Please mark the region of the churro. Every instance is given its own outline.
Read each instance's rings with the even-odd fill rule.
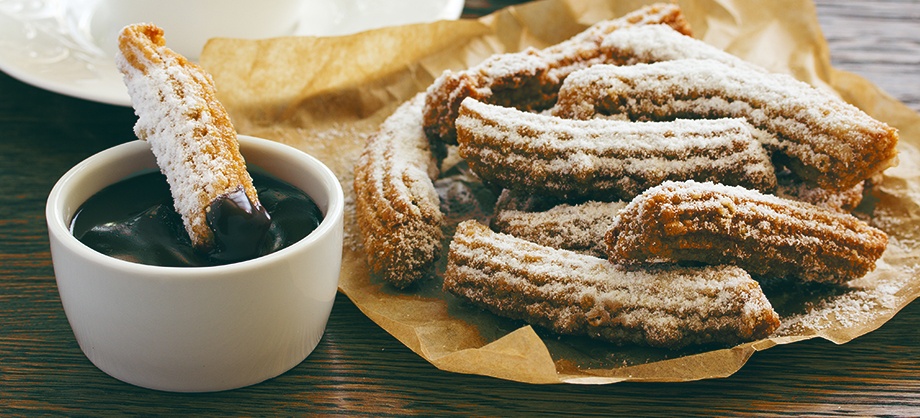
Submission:
[[[598,200],[630,199],[648,188],[667,180],[687,180],[714,181],[769,191],[776,186],[775,172],[769,156],[755,137],[757,132],[742,119],[692,120],[678,120],[666,122],[636,122],[599,119],[573,120],[526,112],[516,109],[482,103],[472,98],[466,98],[461,106],[457,126],[460,155],[465,158],[470,168],[484,181],[510,189],[563,198],[592,198]]]
[[[781,157],[781,162],[807,183],[831,190],[844,190],[897,163],[898,130],[872,118],[860,110],[836,97],[786,75],[752,70],[711,60],[691,60],[687,59],[629,66],[597,65],[571,74],[562,86],[553,115],[580,119],[592,118],[598,115],[622,115],[634,120],[669,120],[679,118],[704,118],[737,117],[746,118],[753,126],[773,134],[761,136],[766,146]]]
[[[682,59],[712,59],[734,67],[739,67],[754,71],[767,72],[764,68],[748,62],[738,57],[674,29],[667,25],[638,25],[623,28],[612,32],[605,36],[600,46],[601,51],[605,57],[605,63],[620,65],[631,65],[641,63],[650,63]]]
[[[605,240],[611,262],[634,266],[663,262],[690,261],[711,264],[734,264],[757,276],[774,277],[796,277],[804,281],[843,282],[861,277],[873,269],[887,246],[887,234],[850,215],[823,209],[807,203],[789,200],[738,187],[688,181],[684,182],[668,182],[648,190],[636,198],[619,213]]]
[[[611,202],[588,201],[583,203],[575,204],[563,203],[543,211],[531,211],[507,209],[497,209],[493,215],[490,225],[494,230],[546,246],[599,257],[606,257],[606,246],[604,236],[618,213],[628,202],[619,201]]]
[[[540,50],[531,47],[523,51],[496,55],[473,67],[460,71],[446,71],[428,88],[424,111],[425,130],[434,144],[454,144],[456,140],[454,125],[463,98],[472,97],[487,103],[516,107],[525,110],[539,110],[549,108],[555,102],[557,92],[562,81],[572,71],[608,60],[601,52],[600,45],[606,35],[620,28],[637,25],[665,24],[682,33],[689,34],[690,28],[677,5],[660,3],[644,7],[617,19],[597,23],[566,41]]]
[[[441,249],[443,215],[440,210],[440,201],[432,181],[440,173],[429,149],[429,143],[423,131],[421,110],[424,97],[421,93],[402,105],[386,119],[373,136],[369,138],[355,167],[356,218],[362,232],[365,252],[372,271],[397,288],[406,288],[429,272],[439,256]]]
[[[498,315],[524,321],[566,335],[583,335],[616,343],[629,343],[676,348],[689,345],[713,343],[729,345],[764,338],[779,326],[779,318],[757,283],[743,270],[734,266],[676,267],[666,270],[628,271],[603,259],[539,245],[504,234],[493,232],[475,220],[460,223],[450,247],[448,266],[444,277],[444,289]]]
[[[114,60],[122,73],[138,119],[134,128],[138,137],[149,142],[158,164],[169,184],[176,211],[180,214],[193,245],[198,249],[206,251],[222,251],[209,217],[229,205],[244,211],[248,220],[259,228],[267,229],[270,223],[267,213],[260,203],[237,142],[237,134],[225,109],[216,98],[216,90],[211,77],[204,70],[167,47],[162,29],[150,23],[125,26],[118,39],[119,49]],[[258,250],[259,241],[254,239],[251,249],[225,249],[229,251],[250,252]]]

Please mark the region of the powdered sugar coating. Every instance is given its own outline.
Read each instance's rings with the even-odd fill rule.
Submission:
[[[497,54],[477,65],[461,71],[446,71],[429,86],[424,109],[424,120],[425,130],[432,142],[438,144],[454,144],[456,139],[454,125],[461,102],[469,96],[487,103],[515,107],[526,110],[537,110],[549,108],[555,102],[558,89],[565,77],[573,71],[598,63],[612,63],[601,52],[600,45],[605,35],[621,28],[636,25],[664,24],[689,35],[690,29],[678,6],[673,4],[659,3],[641,8],[618,19],[599,22],[568,40],[541,50],[530,48],[520,52]]]
[[[568,335],[584,335],[617,343],[631,343],[674,348],[688,345],[709,343],[732,344],[766,337],[779,326],[779,319],[757,282],[741,269],[729,266],[640,271],[628,271],[603,259],[543,246],[493,231],[475,221],[466,221],[459,225],[450,247],[449,262],[444,281],[444,289],[502,316],[518,319]]]
[[[443,217],[439,207],[439,199],[432,181],[438,174],[438,169],[430,151],[428,140],[423,131],[421,109],[425,95],[420,93],[399,107],[368,140],[355,168],[356,217],[363,236],[365,251],[371,269],[397,288],[405,288],[418,280],[429,271],[440,254]]]
[[[216,90],[210,76],[203,69],[166,47],[162,29],[148,24],[125,26],[119,37],[119,49],[115,58],[116,65],[122,73],[138,119],[134,129],[138,137],[149,142],[158,164],[169,184],[176,211],[181,215],[187,231],[195,247],[208,249],[214,245],[213,232],[207,224],[206,215],[210,203],[219,197],[243,188],[252,203],[257,206],[259,201],[239,148],[235,131],[226,111],[216,98]]]
[[[648,188],[667,180],[686,180],[715,181],[771,191],[776,185],[774,169],[769,157],[753,134],[754,130],[742,119],[692,120],[678,120],[666,122],[638,122],[597,119],[589,120],[571,120],[483,103],[468,97],[463,103],[456,123],[460,155],[464,157],[472,170],[484,180],[510,189],[563,198],[630,199]]]
[[[641,63],[650,63],[682,59],[709,59],[718,61],[731,66],[743,68],[755,71],[766,72],[764,68],[743,60],[731,54],[690,36],[681,33],[666,25],[643,25],[622,28],[605,36],[600,47],[603,54],[608,58],[608,63],[617,63],[621,65],[631,65]]]
[[[853,211],[861,202],[863,198],[864,188],[864,183],[861,182],[849,189],[840,191],[829,190],[813,186],[794,180],[779,181],[775,194],[780,197],[810,203],[826,209],[847,213]]]
[[[827,93],[814,88],[787,75],[764,72],[725,64],[714,60],[695,60],[687,59],[629,66],[597,65],[571,74],[562,86],[553,114],[558,116],[585,119],[598,115],[621,114],[635,120],[668,120],[678,118],[705,118],[738,117],[747,119],[753,126],[772,133],[775,140],[765,144],[784,157],[784,163],[805,181],[832,190],[846,189],[897,163],[898,130],[872,118],[857,108]]]
[[[683,182],[666,182],[641,194],[619,213],[606,237],[609,258],[612,262],[633,265],[644,265],[665,261],[695,261],[711,264],[735,264],[755,275],[771,277],[796,277],[810,281],[842,282],[861,277],[873,269],[887,246],[888,239],[885,233],[848,214],[830,211],[807,203],[788,200],[740,187],[687,181]]]
[[[842,328],[854,328],[863,327],[877,321],[886,315],[894,315],[905,303],[905,295],[910,283],[920,272],[920,265],[906,263],[899,266],[889,265],[885,268],[894,270],[893,274],[882,274],[872,279],[873,285],[868,287],[854,285],[843,294],[820,299],[806,312],[785,317],[781,327],[776,330],[776,335],[802,335],[811,332],[823,333],[829,330],[838,330]],[[893,242],[894,247],[901,243]]]
[[[597,257],[606,257],[606,246],[604,242],[604,236],[618,213],[628,203],[623,201],[607,202],[590,201],[577,204],[561,204],[544,211],[498,210],[493,215],[491,226],[494,230],[549,247],[568,250]]]

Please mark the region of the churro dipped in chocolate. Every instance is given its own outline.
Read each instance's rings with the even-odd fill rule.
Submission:
[[[163,30],[151,24],[138,24],[125,27],[120,34],[116,65],[122,73],[138,119],[134,128],[138,137],[149,142],[158,164],[169,184],[176,211],[180,214],[193,245],[198,249],[211,252],[213,257],[231,261],[253,257],[260,250],[262,237],[270,226],[268,214],[260,203],[237,142],[237,134],[226,111],[216,98],[216,91],[211,77],[203,69],[166,47]],[[235,216],[243,219],[238,228],[224,225],[223,219],[228,216]]]
[[[635,120],[670,120],[678,118],[711,118],[734,117],[745,118],[755,127],[772,134],[764,144],[781,157],[781,162],[807,183],[831,190],[845,190],[897,163],[898,130],[872,118],[857,108],[830,94],[814,88],[787,75],[753,70],[712,60],[676,60],[627,66],[597,65],[571,74],[562,86],[553,115],[585,120],[600,115],[620,115]]]
[[[530,48],[523,51],[496,55],[473,67],[460,71],[446,71],[428,88],[424,109],[424,123],[426,132],[434,144],[456,144],[455,122],[461,102],[468,96],[487,103],[515,107],[525,110],[542,110],[552,106],[561,83],[570,72],[601,62],[612,63],[602,53],[600,45],[606,35],[621,28],[636,25],[667,25],[682,33],[689,34],[690,29],[678,6],[673,4],[659,3],[641,8],[620,18],[597,23],[568,40],[541,50]]]
[[[405,288],[423,277],[431,268],[439,256],[441,249],[443,215],[440,210],[440,202],[432,181],[439,173],[429,148],[429,143],[423,131],[421,109],[424,98],[421,93],[399,107],[367,142],[355,168],[356,217],[363,236],[364,248],[371,269],[389,283],[398,288]]]
[[[470,97],[463,101],[457,123],[459,152],[476,174],[485,181],[510,189],[567,199],[588,198],[599,200],[630,199],[648,188],[667,180],[686,180],[713,181],[769,191],[776,186],[775,171],[769,156],[755,137],[758,132],[742,119],[692,120],[678,120],[666,122],[636,122],[599,119],[585,120],[565,119],[482,103]]]
[[[823,209],[807,203],[788,200],[742,188],[717,184],[688,181],[665,183],[646,191],[621,210],[606,237],[610,262],[633,266],[642,266],[663,262],[692,261],[715,265],[724,264],[736,265],[757,276],[776,277],[796,277],[802,280],[839,283],[862,277],[875,268],[875,263],[886,249],[888,238],[886,234],[851,215]]]
[[[566,335],[582,335],[612,342],[677,348],[689,345],[713,343],[728,345],[765,338],[779,326],[779,318],[757,283],[743,270],[734,266],[680,267],[642,271],[628,271],[603,259],[548,247],[492,231],[476,221],[467,221],[460,224],[450,247],[449,262],[444,280],[444,289],[498,315],[527,322]]]

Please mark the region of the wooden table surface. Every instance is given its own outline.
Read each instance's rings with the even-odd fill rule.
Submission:
[[[758,352],[738,373],[728,378],[684,383],[625,383],[602,386],[556,385],[529,385],[476,376],[447,373],[435,369],[362,315],[347,298],[339,294],[324,338],[311,356],[291,371],[275,379],[240,390],[207,394],[176,394],[146,390],[116,381],[94,367],[82,354],[69,327],[55,285],[44,218],[44,202],[54,182],[74,164],[96,152],[130,139],[135,118],[131,109],[100,104],[54,94],[19,82],[0,72],[0,415],[36,413],[44,414],[95,415],[103,412],[149,414],[285,415],[355,413],[365,415],[505,415],[528,412],[611,415],[716,415],[765,413],[887,415],[919,416],[920,408],[920,301],[909,305],[880,329],[841,346],[817,339]],[[829,42],[834,66],[866,76],[892,95],[920,112],[920,2],[913,0],[862,1],[819,0],[818,15]],[[478,16],[515,1],[468,0],[465,17]]]

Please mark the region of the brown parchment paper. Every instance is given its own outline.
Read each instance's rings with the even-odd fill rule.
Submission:
[[[890,170],[860,208],[858,214],[891,234],[890,245],[874,273],[841,287],[782,284],[763,286],[784,324],[771,338],[728,348],[706,347],[676,351],[617,346],[583,338],[563,337],[485,313],[442,293],[437,275],[408,291],[395,291],[368,274],[353,213],[352,169],[366,139],[399,103],[425,88],[445,69],[461,69],[475,64],[494,53],[519,50],[527,46],[542,47],[562,41],[597,21],[621,16],[647,2],[638,1],[594,0],[546,0],[503,10],[478,20],[450,21],[383,29],[345,37],[325,38],[302,37],[252,41],[223,39],[210,40],[201,56],[201,63],[214,77],[222,100],[240,133],[272,139],[299,148],[321,159],[338,175],[346,194],[346,237],[340,289],[373,321],[434,366],[450,372],[479,374],[521,382],[602,384],[623,381],[681,381],[728,376],[737,371],[755,351],[817,337],[842,344],[881,326],[920,293],[920,116],[860,77],[833,69],[812,2],[804,0],[759,1],[751,0],[688,0],[678,2],[692,25],[695,37],[775,71],[789,73],[820,88],[832,90],[868,113],[900,129],[900,166]],[[475,188],[475,183],[456,183]]]

